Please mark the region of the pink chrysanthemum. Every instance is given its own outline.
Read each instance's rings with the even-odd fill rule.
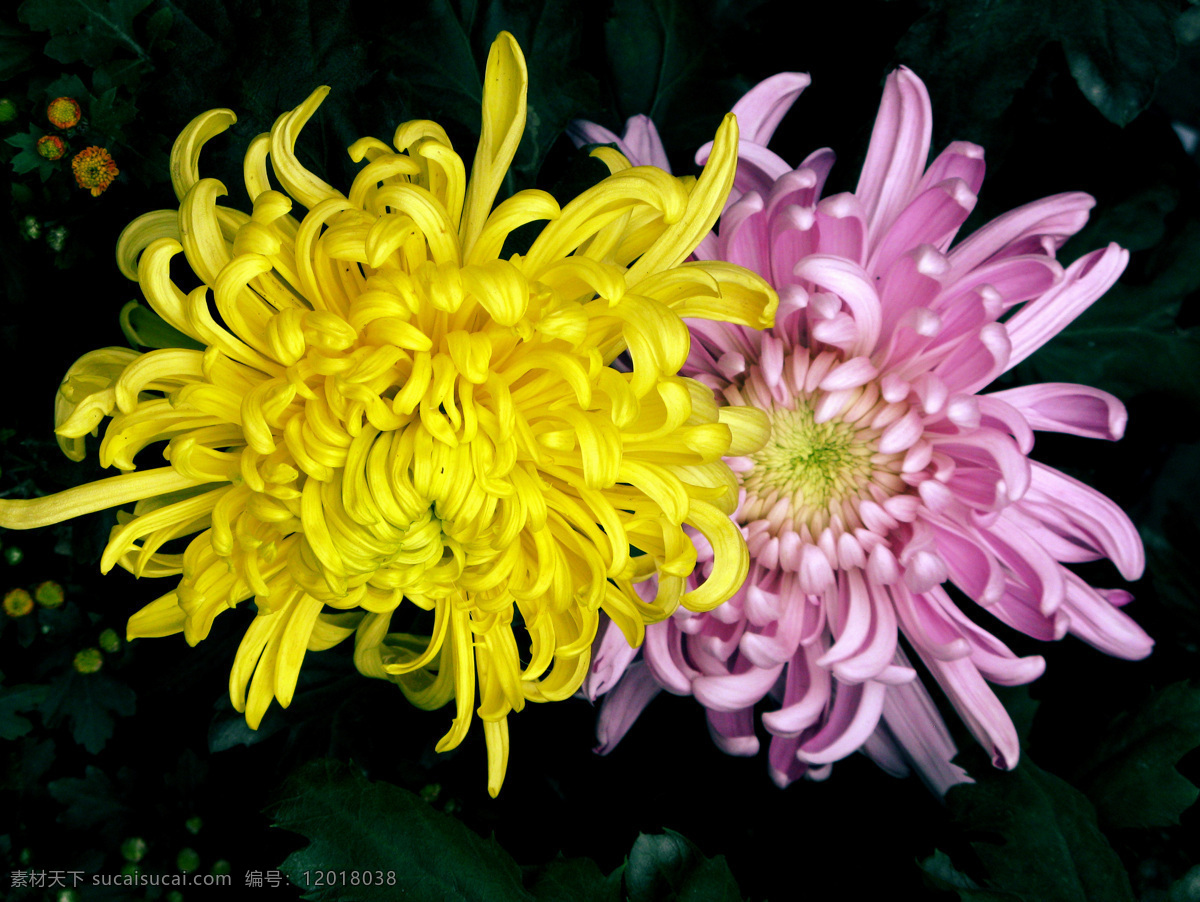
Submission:
[[[948,732],[909,658],[914,652],[998,767],[1012,768],[1020,754],[1015,727],[987,683],[1023,685],[1043,673],[1042,657],[1018,657],[958,606],[947,582],[997,620],[1039,640],[1057,640],[1069,632],[1109,654],[1136,660],[1150,653],[1153,641],[1117,607],[1131,599],[1127,592],[1092,588],[1063,564],[1110,558],[1128,581],[1142,573],[1144,551],[1134,526],[1112,500],[1030,457],[1035,429],[1116,440],[1127,419],[1120,400],[1090,386],[1045,383],[980,395],[980,391],[1055,335],[1115,283],[1129,256],[1117,244],[1089,253],[1064,270],[1053,254],[1086,220],[1093,198],[1081,193],[1060,194],[1012,210],[950,247],[975,202],[984,174],[983,150],[955,141],[926,168],[931,132],[930,100],[920,79],[903,67],[889,77],[856,192],[819,197],[834,154],[819,149],[794,170],[764,145],[809,78],[788,72],[766,80],[736,105],[743,134],[735,189],[718,228],[697,250],[697,256],[741,263],[768,278],[782,297],[775,328],[764,332],[718,323],[691,322],[693,343],[685,373],[711,386],[727,405],[767,410],[773,432],[762,452],[728,461],[741,479],[740,522],[753,557],[749,579],[735,598],[708,614],[682,613],[648,629],[640,659],[613,627],[599,641],[586,689],[591,699],[608,692],[598,724],[601,751],[611,750],[658,691],[693,695],[706,707],[712,737],[731,755],[757,753],[752,707],[769,695],[780,704],[761,718],[771,738],[769,768],[777,783],[826,777],[832,763],[860,749],[891,773],[917,772],[938,792],[965,778]],[[652,123],[639,116],[621,138],[586,122],[572,128],[577,142],[616,143],[636,163],[666,160]]]

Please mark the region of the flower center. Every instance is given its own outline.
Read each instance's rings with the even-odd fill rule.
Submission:
[[[830,528],[834,538],[872,524],[864,523],[862,504],[878,506],[894,496],[912,491],[902,476],[908,443],[896,441],[896,434],[911,417],[907,402],[887,402],[874,379],[849,390],[822,388],[823,377],[837,365],[836,356],[828,352],[797,366],[788,355],[779,375],[771,379],[758,367],[752,368],[730,402],[756,406],[768,411],[772,436],[761,450],[734,462],[745,494],[737,518],[754,533],[778,538],[794,532],[805,542],[815,542]]]
[[[771,426],[771,438],[762,450],[750,456],[755,468],[742,477],[747,496],[742,514],[746,522],[765,517],[780,500],[787,501],[786,511],[792,521],[806,521],[814,534],[819,533],[844,499],[855,496],[871,479],[873,468],[871,460],[874,450],[853,425],[838,421],[816,423],[812,409],[803,403],[795,409],[773,408],[767,411]]]

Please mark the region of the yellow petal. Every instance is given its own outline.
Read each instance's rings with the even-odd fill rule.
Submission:
[[[671,224],[663,235],[629,268],[628,283],[632,288],[643,278],[679,264],[691,253],[716,222],[732,186],[737,163],[738,128],[735,115],[726,115],[715,137],[711,155],[689,196],[686,211],[679,220]]]
[[[525,126],[528,74],[524,56],[511,33],[501,32],[491,47],[484,76],[482,129],[470,176],[460,233],[462,246],[468,255],[491,211],[493,203],[518,147]]]

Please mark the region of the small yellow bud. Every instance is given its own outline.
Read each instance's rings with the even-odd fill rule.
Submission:
[[[73,662],[73,666],[76,671],[82,674],[90,674],[98,672],[103,667],[103,656],[100,650],[96,648],[88,648],[82,650],[75,655]]]
[[[53,609],[61,606],[64,601],[64,591],[61,585],[53,581],[48,580],[37,585],[34,590],[34,596],[41,607]]]

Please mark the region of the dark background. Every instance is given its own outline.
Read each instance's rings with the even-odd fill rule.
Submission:
[[[778,70],[809,71],[813,79],[771,144],[794,164],[821,145],[840,154],[827,193],[854,188],[886,73],[904,63],[924,79],[934,102],[934,153],[954,138],[984,144],[990,169],[967,232],[996,214],[1051,193],[1083,189],[1099,201],[1091,225],[1061,252],[1064,262],[1114,239],[1134,252],[1120,285],[1011,376],[1014,380],[1087,382],[1117,393],[1129,405],[1129,431],[1120,444],[1041,434],[1034,455],[1113,496],[1142,529],[1150,564],[1129,611],[1158,641],[1144,662],[1116,662],[1072,639],[1046,648],[988,621],[1017,652],[1046,654],[1047,675],[1002,697],[1026,733],[1023,764],[1012,774],[994,774],[963,731],[956,737],[978,785],[954,790],[943,804],[914,780],[892,780],[859,755],[837,764],[829,782],[776,789],[760,759],[732,759],[715,750],[695,700],[660,696],[610,757],[592,755],[594,710],[584,701],[530,707],[510,719],[513,753],[500,799],[487,798],[481,731],[446,756],[432,752],[450,714],[413,710],[394,687],[357,676],[346,648],[307,656],[295,702],[251,733],[226,699],[227,672],[250,611],[227,614],[195,650],[178,638],[121,643],[95,675],[74,672],[72,658],[164,589],[97,568],[111,513],[27,534],[1,532],[0,592],[53,580],[65,587],[66,605],[0,621],[0,898],[59,898],[53,890],[9,890],[8,873],[25,869],[118,873],[136,857],[127,839],[145,839],[144,872],[174,874],[192,849],[201,872],[230,869],[234,890],[183,889],[184,899],[249,893],[296,899],[296,888],[242,889],[247,871],[364,868],[428,875],[408,886],[408,898],[585,898],[670,899],[923,898],[1200,900],[1200,817],[1189,807],[1200,766],[1200,688],[1186,682],[1200,671],[1197,542],[1200,238],[1196,161],[1172,126],[1200,129],[1200,7],[1160,0],[970,0],[708,3],[661,0],[399,4],[177,0],[29,0],[0,15],[0,92],[17,106],[17,119],[2,126],[0,249],[4,394],[0,430],[0,496],[45,494],[104,475],[93,461],[69,463],[52,441],[53,392],[69,364],[88,349],[125,343],[116,315],[138,290],[119,275],[112,258],[119,229],[141,212],[174,205],[166,165],[172,139],[197,112],[224,105],[238,111],[238,125],[205,148],[202,173],[225,179],[233,206],[247,207],[239,171],[244,145],[321,83],[335,90],[300,138],[300,158],[334,185],[348,185],[355,168],[343,149],[362,134],[388,138],[401,120],[436,118],[467,157],[478,133],[481,64],[498,29],[513,30],[530,63],[529,127],[506,188],[546,187],[563,203],[603,172],[560,135],[570,118],[589,118],[616,130],[635,112],[654,116],[678,173],[745,89]],[[68,160],[41,163],[27,148],[46,131],[45,103],[67,93],[81,102],[87,121],[66,136],[72,153],[94,143],[109,148],[122,174],[98,199],[74,186]],[[162,889],[80,888],[82,898],[164,898]],[[330,892],[317,898],[399,898],[399,889],[375,890]],[[1084,573],[1096,585],[1122,585],[1111,566],[1095,564]],[[644,837],[676,829],[696,845]]]

